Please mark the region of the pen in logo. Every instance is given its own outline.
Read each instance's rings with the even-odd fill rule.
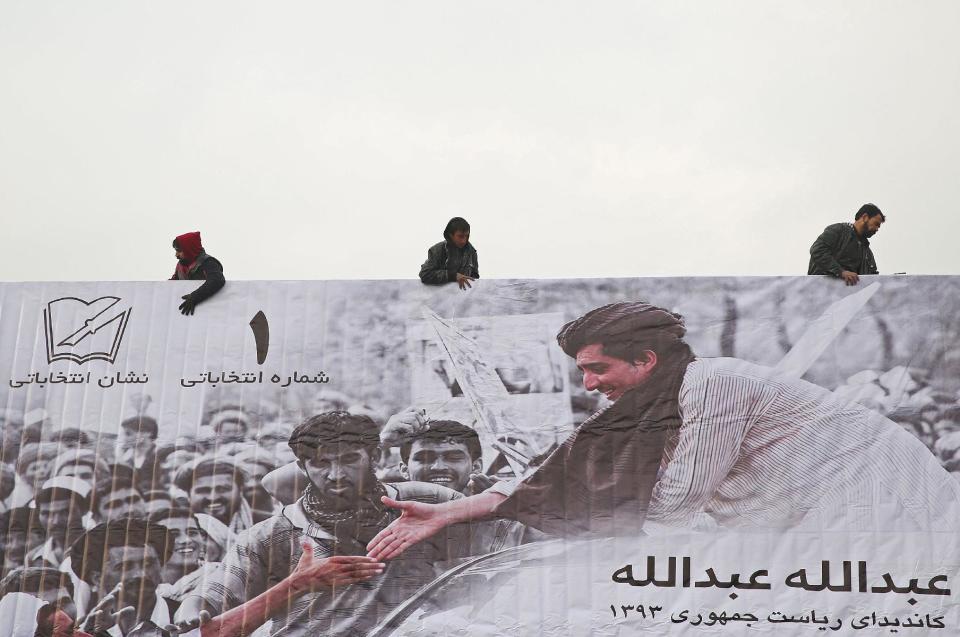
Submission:
[[[118,313],[112,316],[107,312],[118,303],[120,299],[116,299],[109,305],[101,311],[86,319],[81,327],[57,344],[57,347],[74,346],[87,337],[95,333],[107,325],[119,319],[124,316],[126,310],[122,310]]]

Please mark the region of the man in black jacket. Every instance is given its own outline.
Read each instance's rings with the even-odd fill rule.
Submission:
[[[225,284],[222,264],[215,258],[207,254],[203,248],[199,232],[189,232],[174,238],[173,245],[178,263],[170,280],[205,280],[201,286],[189,294],[182,296],[183,302],[179,307],[183,315],[193,315],[196,305],[218,292]]]
[[[856,214],[854,223],[838,223],[827,226],[811,247],[808,275],[830,275],[844,280],[847,285],[857,285],[860,274],[879,274],[869,241],[885,221],[885,216],[875,204],[868,203],[862,206]]]
[[[443,234],[445,240],[429,248],[426,262],[422,265],[419,275],[424,284],[441,284],[456,282],[462,290],[471,287],[470,282],[479,278],[477,250],[469,243],[470,225],[466,220],[460,217],[454,217],[448,223]]]

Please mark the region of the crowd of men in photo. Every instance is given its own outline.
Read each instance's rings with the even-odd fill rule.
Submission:
[[[0,553],[3,561],[0,599],[15,592],[44,600],[70,618],[62,624],[93,635],[168,634],[192,629],[201,618],[216,617],[216,634],[286,633],[363,634],[390,610],[460,558],[492,552],[537,538],[536,531],[506,520],[492,520],[455,529],[441,542],[424,543],[422,554],[385,564],[364,556],[366,544],[395,517],[380,497],[434,503],[469,495],[489,486],[496,479],[482,475],[482,449],[477,432],[459,421],[429,421],[424,411],[410,408],[381,423],[362,413],[334,410],[315,415],[297,426],[259,425],[255,416],[233,405],[208,413],[206,427],[214,436],[202,442],[183,436],[174,443],[158,444],[159,424],[145,415],[120,422],[118,436],[99,439],[81,429],[51,429],[42,421],[25,426],[13,413],[4,417],[0,496]],[[290,589],[274,595],[257,612],[248,605],[233,616],[224,613],[256,599],[280,582]],[[395,444],[389,465],[382,455],[382,434]],[[310,558],[323,565],[329,572],[310,571]],[[39,629],[52,635],[52,616]],[[369,579],[363,587],[347,584]]]

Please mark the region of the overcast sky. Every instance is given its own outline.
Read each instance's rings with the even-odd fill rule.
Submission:
[[[451,215],[469,219],[483,277],[540,277],[806,273],[809,245],[827,223],[850,220],[861,203],[875,202],[889,217],[873,244],[881,273],[960,274],[960,256],[951,229],[956,225],[960,158],[960,1],[682,2],[237,2],[0,0],[0,201],[3,280],[151,280],[168,277],[175,264],[170,241],[180,232],[201,229],[207,250],[223,262],[228,279],[411,278]]]

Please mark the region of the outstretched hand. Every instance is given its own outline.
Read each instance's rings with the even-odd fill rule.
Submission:
[[[397,556],[410,546],[432,536],[446,526],[445,518],[439,511],[437,505],[426,504],[413,501],[398,501],[383,495],[381,499],[384,504],[392,508],[399,509],[402,513],[400,517],[375,536],[367,546],[368,556],[380,560],[387,560]]]
[[[174,624],[169,624],[162,629],[169,634],[181,634],[186,633],[198,628],[201,628],[212,620],[212,614],[207,610],[201,610],[198,617],[187,620],[180,621]]]
[[[318,588],[343,586],[370,579],[382,573],[386,565],[373,557],[365,556],[335,556],[327,558],[316,558],[313,553],[313,545],[306,540],[302,544],[302,554],[297,565],[290,575],[292,587],[298,592],[304,592]]]
[[[122,590],[122,583],[119,583],[111,592],[102,598],[86,617],[83,626],[83,631],[92,634],[107,631],[119,623],[124,617],[135,616],[136,610],[132,605],[117,609],[118,604]]]

